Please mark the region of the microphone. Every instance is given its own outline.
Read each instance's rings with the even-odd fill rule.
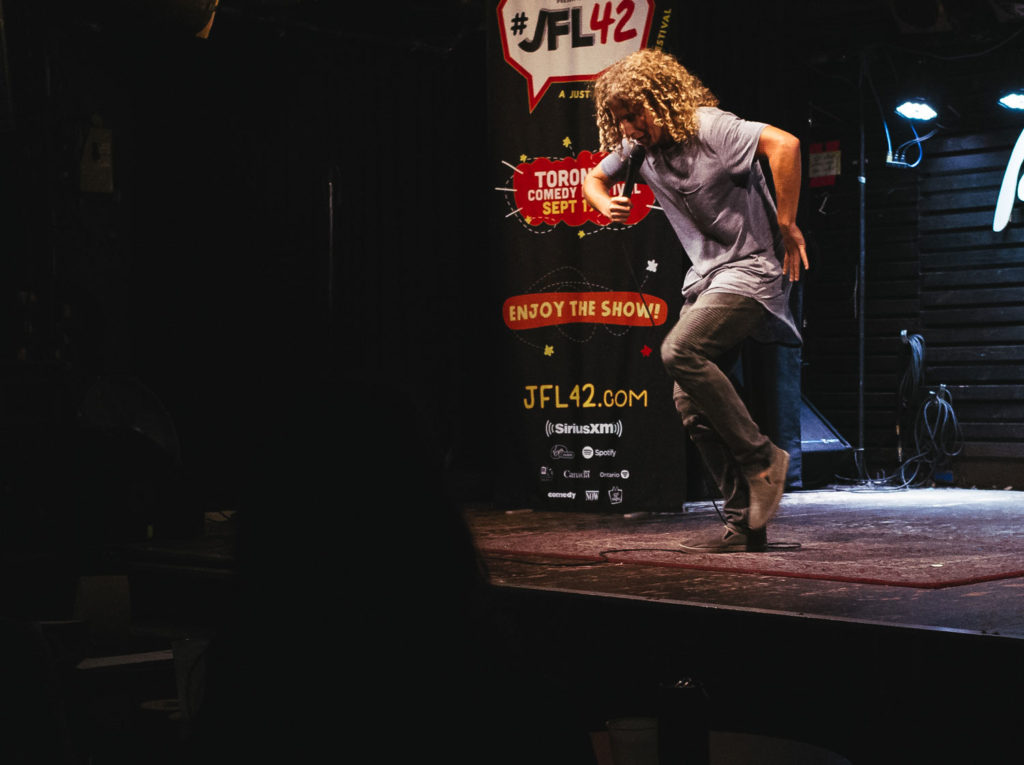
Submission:
[[[645,148],[640,144],[635,142],[627,156],[627,171],[622,196],[629,198],[632,194],[639,168],[645,156]],[[652,327],[657,326],[651,313],[639,281],[634,270],[623,242],[623,247],[626,261],[639,297],[643,303]]]
[[[627,157],[627,173],[622,195],[628,198],[632,195],[640,164],[643,162],[645,155],[645,149],[641,144],[635,143]]]

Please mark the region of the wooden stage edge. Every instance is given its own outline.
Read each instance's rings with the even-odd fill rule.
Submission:
[[[505,618],[513,625],[524,656],[575,694],[573,699],[600,720],[622,715],[663,714],[665,684],[692,679],[706,691],[700,709],[710,727],[819,745],[857,765],[1021,761],[1015,698],[1024,684],[1024,578],[1017,576],[946,587],[924,588],[614,562],[507,554],[507,550],[586,550],[588,545],[664,545],[677,534],[716,526],[717,514],[701,507],[676,515],[625,518],[568,513],[465,508],[465,513]],[[800,552],[877,555],[925,555],[945,539],[944,559],[952,567],[957,549],[969,553],[984,545],[1010,572],[1024,564],[1024,497],[1020,492],[937,489],[887,493],[796,492],[785,496],[783,511],[769,528],[769,538],[801,542]]]
[[[628,518],[566,512],[506,511],[468,507],[465,514],[494,586],[600,598],[630,599],[686,609],[730,610],[748,614],[1006,638],[1024,640],[1024,524],[1024,492],[966,489],[913,489],[897,492],[840,491],[824,489],[786,493],[778,518],[769,527],[769,541],[793,542],[802,549],[773,556],[783,563],[802,557],[846,555],[851,568],[871,557],[885,559],[888,565],[946,566],[949,571],[970,554],[996,561],[1001,575],[949,586],[915,587],[842,580],[843,565],[832,564],[831,571],[841,573],[837,579],[706,570],[672,565],[678,560],[687,565],[686,555],[673,558],[665,565],[563,560],[505,554],[502,548],[541,551],[586,549],[587,539],[597,536],[598,546],[653,545],[664,548],[694,532],[717,528],[720,523],[712,503],[695,503],[679,514]],[[705,557],[713,566],[730,555]],[[907,555],[906,564],[890,562]]]

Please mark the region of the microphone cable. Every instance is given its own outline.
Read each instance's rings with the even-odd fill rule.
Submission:
[[[903,464],[903,446],[902,423],[903,415],[906,410],[915,405],[919,398],[924,377],[925,355],[926,345],[923,337],[918,334],[910,334],[905,330],[901,330],[900,335],[902,343],[907,349],[908,360],[900,380],[898,392],[898,409],[896,421],[897,453],[897,464]]]
[[[947,468],[951,459],[961,453],[963,448],[963,435],[953,406],[952,393],[942,383],[937,389],[931,390],[919,410],[915,421],[914,440],[917,454],[901,466],[900,473],[904,486],[917,485],[935,477],[938,472]],[[913,472],[908,474],[908,468],[913,468]]]
[[[951,459],[961,453],[963,448],[963,436],[953,403],[952,392],[943,383],[921,395],[924,389],[926,344],[922,336],[902,330],[899,335],[906,350],[906,365],[898,384],[898,407],[896,419],[897,467],[893,473],[875,478],[851,479],[836,477],[854,484],[846,490],[903,490],[926,485],[929,481],[942,480],[940,473],[948,469]],[[906,458],[904,439],[909,434],[912,438],[913,453]],[[903,428],[905,414],[914,410],[914,419],[907,429]]]
[[[623,189],[621,195],[628,199],[632,196],[640,166],[645,158],[646,150],[641,144],[634,142],[632,147],[626,158],[627,171]],[[625,242],[622,242],[623,255],[637,292],[652,327],[656,327],[651,311],[632,263]]]

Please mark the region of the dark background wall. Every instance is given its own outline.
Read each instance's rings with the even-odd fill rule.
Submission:
[[[463,497],[486,498],[493,469],[490,336],[500,329],[491,294],[486,231],[486,126],[485,24],[492,23],[490,2],[402,3],[357,11],[326,2],[223,0],[208,40],[194,37],[202,3],[32,2],[5,0],[4,131],[0,134],[3,316],[0,332],[0,415],[5,434],[6,492],[12,503],[60,490],[45,478],[75,459],[75,450],[99,453],[94,443],[67,448],[85,423],[146,432],[182,473],[189,497],[203,506],[237,503],[245,466],[266,422],[303,391],[303,380],[339,360],[348,374],[397,385],[392,406],[434,439]],[[1024,452],[1022,335],[1019,210],[1002,236],[989,231],[995,190],[1022,120],[994,105],[995,76],[1021,70],[1021,18],[1000,16],[1001,3],[891,3],[884,0],[846,0],[840,3],[686,3],[676,51],[716,92],[727,109],[786,128],[805,142],[839,140],[843,169],[834,187],[805,190],[801,216],[814,264],[803,283],[807,344],[804,353],[804,392],[851,442],[867,447],[868,463],[885,472],[895,468],[899,380],[905,366],[899,331],[919,332],[928,343],[927,384],[951,386],[967,443],[954,482],[1011,485]],[[955,103],[917,168],[886,168],[880,102],[920,70],[942,77]],[[866,150],[866,374],[858,363],[859,143],[863,122]],[[360,442],[358,433],[320,432],[312,425],[309,437]],[[393,453],[380,457],[400,465],[404,439],[396,432]],[[138,444],[103,444],[119,460]],[[928,18],[942,4],[946,17]]]
[[[957,457],[938,470],[941,483],[1019,488],[1020,459],[1024,456],[1024,423],[1019,403],[1021,376],[1020,275],[1014,265],[1021,263],[1020,202],[1004,232],[992,231],[995,201],[1011,151],[1024,124],[1021,114],[997,106],[997,99],[1011,87],[1019,89],[1024,34],[1019,13],[1011,14],[1006,3],[857,2],[812,5],[821,22],[807,27],[811,50],[804,66],[810,95],[804,143],[837,140],[842,148],[842,174],[833,186],[805,187],[802,220],[817,253],[817,267],[806,282],[806,334],[804,391],[853,444],[865,447],[865,467],[871,476],[894,475],[902,447],[904,460],[917,453],[913,430],[923,397],[946,385],[960,431]],[[922,144],[923,156],[908,147],[905,159],[913,168],[886,164],[886,126],[894,149],[913,137],[906,122],[892,113],[898,98],[913,90],[930,92],[940,106],[936,133]],[[925,349],[919,397],[909,401],[901,386],[912,363],[900,332],[922,337]],[[864,138],[864,172],[858,172],[861,134]],[[863,306],[857,289],[863,256]],[[863,366],[857,354],[862,339]],[[859,196],[864,189],[862,218]]]
[[[393,409],[422,415],[439,448],[469,464],[480,458],[474,440],[486,406],[487,345],[479,330],[486,288],[479,175],[484,134],[479,106],[484,100],[482,15],[473,5],[453,3],[434,18],[411,4],[390,5],[387,13],[360,14],[325,3],[223,3],[208,40],[193,37],[194,21],[171,16],[159,2],[129,14],[117,3],[6,3],[14,129],[4,133],[4,412],[13,452],[23,453],[26,438],[52,469],[52,447],[79,428],[82,403],[100,380],[115,380],[104,415],[170,420],[190,490],[199,501],[221,506],[236,504],[249,449],[270,419],[303,393],[303,382],[341,358],[346,373],[399,386]],[[360,433],[321,432],[311,423],[309,436],[361,445]],[[379,457],[400,467],[405,439],[395,432],[393,452]],[[106,186],[100,159],[81,171],[96,150],[110,154]],[[107,142],[96,147],[88,132],[96,125],[110,130]],[[19,497],[39,490],[18,478]],[[368,403],[347,401],[355,414]]]

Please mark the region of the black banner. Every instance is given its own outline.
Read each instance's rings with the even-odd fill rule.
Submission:
[[[686,437],[671,399],[672,383],[661,364],[660,342],[680,311],[682,277],[690,264],[648,187],[638,183],[633,191],[634,215],[626,225],[612,225],[588,205],[582,195],[582,179],[601,159],[591,91],[592,82],[608,65],[642,47],[665,47],[673,29],[673,4],[634,0],[499,0],[489,25],[489,118],[494,202],[490,253],[501,299],[494,309],[502,324],[497,395],[500,415],[498,502],[508,507],[625,512],[678,510],[686,497]]]

